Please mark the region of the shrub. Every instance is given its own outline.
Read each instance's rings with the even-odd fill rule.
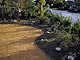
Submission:
[[[71,27],[72,23],[72,19],[69,17],[65,17],[63,22],[62,23],[63,27],[64,26],[65,31],[70,33],[71,31],[72,25]]]
[[[59,16],[58,14],[55,14],[50,17],[50,23],[54,23],[52,25],[54,25],[54,27],[57,27],[57,31],[54,32],[55,35],[55,38],[57,43],[58,42],[60,44],[61,47],[65,47],[68,48],[68,47],[73,47],[77,45],[80,44],[79,42],[79,37],[80,37],[80,21],[78,20],[78,21],[76,21],[75,23],[72,23],[72,19],[70,17],[64,17],[60,14]],[[75,43],[75,42],[77,42]],[[76,44],[77,43],[77,44]]]
[[[58,31],[57,34],[56,38],[55,36],[56,41],[59,45],[60,47],[65,48],[71,47],[73,44],[71,41],[72,34],[71,36],[71,34],[64,31],[60,32],[62,31]]]

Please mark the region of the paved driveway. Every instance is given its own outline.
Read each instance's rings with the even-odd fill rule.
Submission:
[[[72,22],[74,22],[78,19],[80,19],[80,13],[73,13],[66,11],[57,10],[53,10],[52,13],[58,13],[58,14],[62,13],[62,16],[69,17],[73,18],[72,19]]]

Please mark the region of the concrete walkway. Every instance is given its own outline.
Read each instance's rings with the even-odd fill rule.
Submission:
[[[23,26],[15,24],[10,24],[12,25],[8,24],[2,24],[4,25],[0,24],[0,60],[50,60],[42,50],[41,50],[37,47],[36,47],[34,43],[36,38],[42,34],[42,31],[39,29],[32,27],[27,26]]]

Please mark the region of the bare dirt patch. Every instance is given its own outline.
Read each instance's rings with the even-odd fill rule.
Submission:
[[[42,52],[39,48],[34,45],[35,39],[42,34],[42,30],[32,27],[19,25],[17,24],[0,24],[0,60],[49,60],[49,58],[45,55],[46,54]]]

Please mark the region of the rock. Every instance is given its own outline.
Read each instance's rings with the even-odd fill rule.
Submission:
[[[18,22],[16,21],[18,20],[13,20],[14,23]]]
[[[41,39],[41,42],[45,44],[47,41],[45,39]]]
[[[41,41],[44,41],[44,39],[41,39]]]
[[[50,34],[51,32],[50,31],[46,31],[46,33]]]
[[[74,60],[74,57],[72,56],[68,56],[67,59],[70,60]]]
[[[32,21],[30,24],[33,25]]]
[[[60,47],[56,47],[55,50],[57,51],[61,51],[61,48]]]

